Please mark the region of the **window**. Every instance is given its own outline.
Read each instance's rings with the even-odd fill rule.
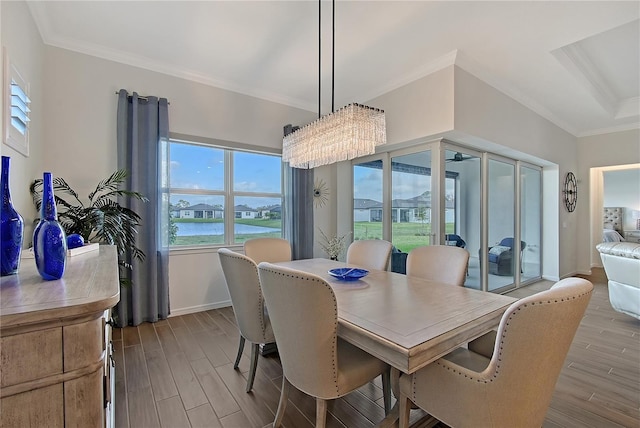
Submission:
[[[282,237],[282,165],[280,156],[247,151],[195,142],[170,140],[170,215],[171,221],[170,246],[175,247],[237,244],[256,237]]]
[[[6,66],[4,87],[5,101],[4,139],[5,143],[26,156],[29,156],[29,133],[30,111],[29,85],[20,74],[14,64],[10,63],[5,53],[4,61]]]

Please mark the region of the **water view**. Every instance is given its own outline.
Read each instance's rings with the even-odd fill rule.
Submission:
[[[178,228],[177,232],[177,236],[188,236],[211,235],[224,235],[224,224],[220,222],[214,223],[186,223],[175,223]],[[235,223],[234,226],[235,235],[246,234],[257,234],[279,232],[281,228],[275,228],[242,224]]]

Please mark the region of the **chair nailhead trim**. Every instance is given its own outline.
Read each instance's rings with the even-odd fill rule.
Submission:
[[[456,374],[464,376],[463,378],[475,380],[479,383],[489,383],[494,381],[500,373],[501,365],[502,361],[503,343],[506,333],[508,329],[510,320],[514,318],[521,309],[530,305],[552,304],[570,300],[581,299],[592,294],[592,289],[591,291],[575,296],[559,299],[525,303],[517,308],[516,311],[509,315],[509,316],[505,322],[505,325],[499,346],[499,353],[495,358],[498,363],[491,378],[489,379],[482,379],[472,376],[450,367],[442,364],[441,360],[436,360],[434,363]],[[415,398],[416,392],[416,381],[415,376],[412,376],[413,380],[413,398]]]
[[[334,331],[337,337],[338,320],[337,302],[333,291],[329,284],[322,280],[322,283],[315,278],[304,277],[299,275],[283,273],[278,271],[268,270],[270,272],[284,277],[288,277],[297,279],[301,279],[313,282],[318,282],[325,287],[329,289],[331,293],[334,312]],[[336,390],[336,396],[339,398],[340,394],[338,382],[338,377],[336,364],[337,358],[336,352],[337,350],[337,343],[332,350],[332,354],[333,378]]]

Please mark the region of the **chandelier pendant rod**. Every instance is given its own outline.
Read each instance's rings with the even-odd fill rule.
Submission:
[[[335,70],[335,0],[332,0],[332,87],[331,91],[332,95],[331,102],[331,112],[334,113],[334,104]]]
[[[321,18],[322,15],[321,10],[321,0],[318,0],[318,14],[319,20],[318,18],[319,23],[318,28],[318,84],[318,118],[322,117],[321,116],[321,98],[322,94],[321,89],[321,56],[322,50],[321,35],[322,31]]]

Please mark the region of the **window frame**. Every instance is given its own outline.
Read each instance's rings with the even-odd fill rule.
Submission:
[[[284,210],[284,165],[281,159],[281,151],[264,147],[256,146],[233,142],[171,133],[169,139],[168,162],[171,162],[171,153],[172,143],[192,145],[214,149],[223,150],[224,168],[223,190],[177,188],[171,187],[171,179],[167,180],[169,184],[168,190],[169,198],[175,194],[213,196],[223,196],[224,206],[223,225],[224,229],[223,242],[195,245],[169,245],[169,251],[217,249],[223,247],[242,246],[244,242],[237,242],[234,228],[236,220],[235,201],[237,197],[280,198],[281,216],[281,236],[284,236],[285,215]],[[280,192],[261,192],[239,191],[234,190],[234,156],[235,152],[240,152],[277,157],[280,161]],[[242,212],[240,212],[240,219],[242,219]]]

